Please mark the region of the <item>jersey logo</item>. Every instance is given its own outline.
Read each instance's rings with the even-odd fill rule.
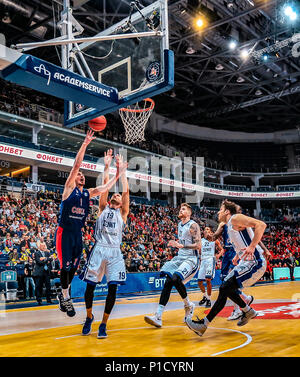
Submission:
[[[72,207],[71,212],[75,214],[84,215],[85,215],[85,210],[84,208],[76,207]]]

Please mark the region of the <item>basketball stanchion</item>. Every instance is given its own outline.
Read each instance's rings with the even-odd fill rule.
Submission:
[[[129,144],[133,144],[137,142],[145,141],[145,136],[144,136],[146,124],[150,117],[153,111],[155,104],[153,100],[149,98],[147,98],[137,103],[120,109],[119,108],[119,113],[123,123],[125,130],[125,142]]]

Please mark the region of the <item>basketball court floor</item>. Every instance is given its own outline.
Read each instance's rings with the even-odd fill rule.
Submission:
[[[172,293],[171,298],[163,317],[163,328],[155,328],[145,323],[143,317],[155,311],[159,295],[154,295],[119,298],[108,323],[108,339],[97,339],[97,332],[104,308],[104,300],[94,300],[94,313],[96,320],[93,324],[92,333],[88,336],[81,336],[81,328],[85,318],[85,309],[84,302],[75,303],[76,317],[70,318],[60,311],[56,305],[10,309],[8,305],[5,310],[0,310],[0,357],[155,357],[255,357],[295,357],[300,355],[300,280],[258,285],[244,290],[248,294],[252,294],[255,298],[253,308],[259,311],[259,315],[243,327],[237,327],[236,322],[226,321],[233,307],[227,305],[201,338],[189,330],[183,322],[183,304],[178,294]],[[189,296],[196,305],[203,296],[199,291],[190,291]],[[195,314],[201,318],[208,309],[196,306]],[[215,289],[212,298],[216,299],[218,293]]]

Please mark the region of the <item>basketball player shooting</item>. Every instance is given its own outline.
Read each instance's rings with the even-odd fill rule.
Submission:
[[[120,247],[122,239],[122,234],[123,226],[127,223],[127,219],[129,212],[129,187],[125,171],[124,171],[120,178],[123,192],[121,196],[119,193],[114,193],[108,204],[108,190],[101,195],[99,203],[99,212],[95,227],[95,233],[96,243],[92,250],[87,263],[79,278],[87,283],[85,294],[85,302],[87,315],[82,330],[82,335],[89,335],[91,331],[91,326],[94,319],[92,308],[95,288],[98,283],[100,283],[105,275],[108,287],[108,292],[104,309],[102,320],[98,330],[98,339],[107,338],[106,328],[107,322],[115,303],[116,298],[117,286],[121,284],[125,284],[126,278],[126,269],[123,256]],[[109,168],[112,158],[112,152],[110,149],[104,157],[105,165],[103,180],[104,185],[108,180],[108,174]],[[120,170],[124,164],[121,156],[116,156],[116,163]]]
[[[89,212],[90,198],[97,196],[111,188],[115,183],[122,172],[117,168],[116,176],[105,184],[95,188],[85,189],[85,176],[80,170],[81,165],[88,145],[95,139],[93,131],[88,131],[84,141],[78,152],[72,169],[65,184],[60,208],[59,223],[56,233],[56,249],[60,264],[60,281],[62,290],[57,296],[59,304],[59,308],[62,312],[66,312],[68,316],[73,317],[76,313],[74,309],[70,295],[69,289],[80,260],[82,249],[82,230]]]
[[[189,317],[186,322],[187,326],[198,335],[202,336],[209,325],[217,315],[225,306],[228,298],[229,298],[240,307],[243,313],[237,325],[242,326],[246,324],[253,318],[257,316],[257,312],[252,308],[240,297],[239,290],[244,287],[251,286],[257,282],[261,278],[265,272],[267,263],[265,258],[263,249],[259,245],[267,224],[259,220],[237,213],[237,205],[233,202],[224,199],[218,213],[219,221],[227,224],[229,237],[239,258],[239,262],[230,272],[225,278],[220,287],[218,297],[212,308],[206,317],[202,319],[193,320]]]

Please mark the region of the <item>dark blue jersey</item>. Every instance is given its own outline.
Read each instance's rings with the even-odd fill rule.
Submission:
[[[224,248],[229,249],[227,248],[231,248],[233,247],[230,241],[228,233],[228,229],[227,224],[225,224],[223,230],[222,236],[223,238]]]
[[[61,202],[60,209],[59,226],[63,228],[63,229],[67,229],[73,231],[81,231],[81,228],[84,227],[85,221],[88,215],[89,211],[89,203],[90,199],[89,194],[89,190],[85,189],[81,192],[76,186],[69,197],[65,200]]]

